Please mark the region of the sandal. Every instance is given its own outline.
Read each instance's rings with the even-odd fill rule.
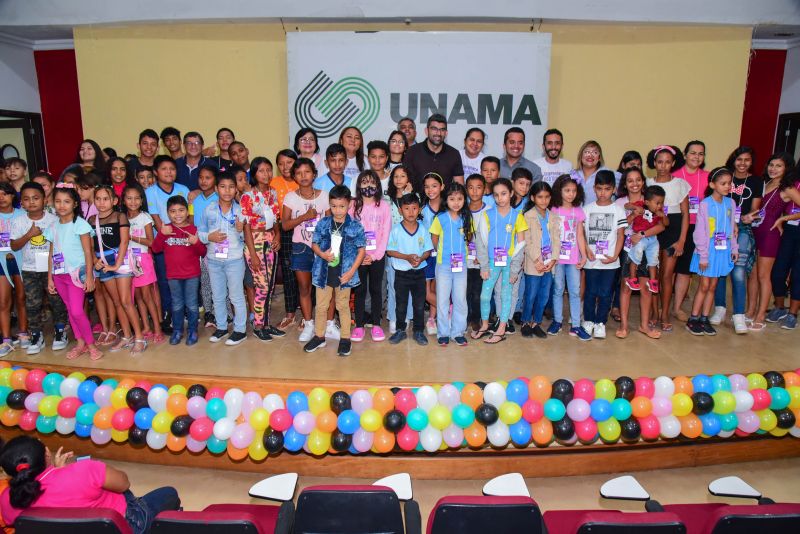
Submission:
[[[470,336],[473,340],[478,340],[490,334],[489,330],[487,329],[485,330],[476,330],[471,333]]]
[[[617,309],[612,309],[611,313],[610,314],[611,318],[616,322],[621,322],[621,318],[620,311]]]
[[[492,345],[493,344],[497,344],[505,340],[506,340],[506,334],[500,334],[492,333],[490,337],[484,341],[484,343]],[[492,340],[496,339],[496,341]]]
[[[73,360],[77,358],[81,355],[85,353],[89,352],[87,344],[82,346],[76,346],[71,349],[66,355],[66,359]]]
[[[117,343],[109,350],[112,352],[117,352],[122,350],[126,348],[130,348],[133,343],[133,337],[121,337]]]
[[[662,332],[672,332],[673,330],[673,324],[666,322],[661,322],[661,328]]]
[[[651,329],[645,330],[640,327],[638,331],[646,336],[651,339],[659,339],[661,338],[661,334],[662,333],[657,330]]]
[[[296,316],[291,318],[287,317],[284,317],[281,321],[278,326],[278,329],[286,331],[290,326],[296,323]]]
[[[115,344],[120,336],[121,331],[113,332],[109,331],[106,338],[104,342],[100,343],[99,341],[96,345],[101,346],[111,346]]]
[[[648,327],[652,330],[656,328],[657,328],[658,324],[657,321],[653,320],[649,320],[648,323]]]
[[[683,309],[679,309],[674,312],[675,317],[678,321],[683,322],[687,322],[689,318],[689,316]]]
[[[154,334],[152,341],[152,343],[156,345],[162,343],[166,341],[166,338],[163,333],[157,333],[159,334]]]
[[[88,352],[92,361],[96,361],[102,358],[103,357],[103,353],[95,346],[89,346],[88,348]]]
[[[96,339],[96,343],[99,344],[105,344],[110,333],[111,332],[101,331],[97,337]]]
[[[621,328],[616,331],[615,336],[620,339],[624,339],[628,337],[628,333],[627,329],[623,329]]]
[[[753,322],[748,326],[748,330],[753,331],[762,331],[766,328],[766,324],[764,323],[757,322]]]
[[[142,336],[144,340],[149,342],[153,340],[154,336],[153,332],[149,331],[142,331]]]
[[[137,356],[143,353],[147,348],[148,344],[146,340],[142,339],[136,339],[133,344],[131,348],[130,352],[132,356]]]

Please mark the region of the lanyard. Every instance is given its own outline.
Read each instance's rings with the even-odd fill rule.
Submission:
[[[495,215],[494,220],[495,218],[495,223],[492,229],[494,233],[495,239],[495,246],[498,242],[498,237],[497,233],[498,229],[498,223],[499,209],[495,207]],[[510,237],[510,233],[505,232],[504,243],[503,249],[508,251],[508,241]],[[513,209],[508,213],[510,214],[514,213]]]
[[[727,235],[728,224],[727,221],[727,211],[725,207],[725,197],[723,197],[721,202],[722,210],[722,219],[723,223],[721,227],[719,226],[715,229],[715,233],[719,232],[723,232]],[[715,200],[715,213],[717,216],[717,221],[721,220],[719,216],[720,205],[716,204]]]
[[[457,224],[453,221],[449,211],[445,213],[449,223],[449,233],[451,244],[451,254],[456,252],[456,240],[453,236],[453,231],[458,228]],[[459,246],[459,252],[463,250],[463,244]],[[457,213],[457,220],[461,220]]]
[[[701,170],[699,167],[695,174],[696,174],[694,181],[695,181],[696,189],[698,191],[698,195],[702,197],[702,192],[700,192],[700,188],[701,184],[700,182],[701,174]],[[682,177],[688,184],[688,178],[686,174],[685,166],[681,168]]]

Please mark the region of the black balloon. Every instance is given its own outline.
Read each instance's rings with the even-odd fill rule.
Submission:
[[[383,420],[383,424],[386,429],[396,434],[397,433],[402,430],[405,425],[406,421],[405,415],[401,411],[397,410],[392,410],[387,412]]]
[[[271,454],[275,454],[279,452],[283,448],[284,442],[284,437],[282,432],[270,430],[264,434],[263,439],[263,444],[266,450]]]
[[[331,395],[330,404],[331,409],[334,413],[338,415],[344,411],[351,409],[351,400],[349,394],[343,391],[336,391]]]
[[[769,389],[775,387],[785,388],[785,380],[781,373],[774,371],[769,371],[764,373],[764,377],[767,381]]]
[[[712,411],[714,407],[714,401],[710,394],[703,392],[697,392],[692,395],[693,407],[692,411],[697,415],[703,415]]]
[[[187,391],[187,398],[191,398],[197,396],[205,398],[207,392],[207,388],[201,384],[194,384],[189,387]]]
[[[148,393],[142,387],[133,387],[126,393],[126,402],[129,408],[135,411],[148,406]]]
[[[29,394],[26,390],[19,389],[15,389],[10,392],[7,397],[6,402],[8,407],[16,410],[20,410],[25,408],[25,400]]]
[[[476,420],[484,426],[489,426],[498,421],[499,413],[496,407],[490,404],[481,403],[475,411]]]
[[[182,415],[176,417],[173,421],[170,427],[170,431],[174,436],[179,437],[183,437],[189,434],[190,427],[194,419],[187,415]]]
[[[635,394],[635,384],[634,380],[630,377],[626,376],[621,376],[615,380],[616,394],[616,398],[621,398],[625,399],[629,401],[633,399]]]
[[[332,434],[331,441],[332,447],[335,451],[340,452],[344,452],[348,451],[352,443],[352,435],[343,433],[337,429]]]
[[[96,375],[90,375],[84,380],[94,382],[97,386],[101,385],[103,381],[102,378]]]
[[[477,381],[479,382],[475,382],[475,386],[476,385],[482,390],[484,390],[486,386],[486,383],[481,381]]]
[[[398,387],[393,387],[389,390],[395,395],[402,389]]]
[[[575,433],[575,429],[573,421],[569,417],[565,417],[560,420],[553,423],[553,433],[556,438],[562,440],[568,440],[573,437]]]
[[[146,439],[148,431],[137,426],[134,426],[129,429],[128,440],[132,445],[142,445],[146,443]]]
[[[777,418],[777,427],[783,429],[790,429],[795,426],[796,422],[796,418],[792,411],[788,409],[781,410],[775,410],[774,412]]]
[[[574,398],[574,388],[572,383],[565,379],[557,379],[552,386],[551,398],[561,400],[566,405]]]
[[[630,418],[620,422],[621,434],[623,441],[638,441],[641,434],[641,429],[640,425],[638,421],[635,417],[630,417]]]

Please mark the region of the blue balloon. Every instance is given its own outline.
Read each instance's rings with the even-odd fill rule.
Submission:
[[[111,387],[113,389],[111,390],[116,389],[119,383],[116,379],[110,378],[105,380],[100,384],[103,385],[107,385]]]
[[[632,408],[630,404],[626,399],[622,398],[618,398],[611,402],[611,408],[613,417],[620,421],[624,421],[631,417],[632,412]]]
[[[610,402],[604,399],[594,399],[590,405],[592,419],[596,422],[602,422],[607,420],[611,417],[612,411]]]
[[[93,399],[94,392],[98,386],[95,382],[90,381],[86,380],[80,384],[77,390],[77,395],[81,402],[85,404],[94,402],[94,397]]]
[[[92,425],[77,424],[77,422],[74,430],[75,434],[79,437],[85,438],[90,436],[91,432]]]
[[[76,413],[76,423],[82,425],[91,426],[93,422],[94,415],[100,408],[97,404],[93,403],[87,403],[79,407]]]
[[[353,444],[351,444],[348,449],[348,453],[356,455],[359,454],[359,451],[355,448]]]
[[[514,444],[520,446],[526,446],[530,442],[532,435],[531,425],[523,419],[509,426],[509,430],[511,439]]]
[[[714,436],[718,434],[722,429],[721,422],[719,418],[716,414],[712,413],[708,413],[703,415],[699,416],[703,428],[702,431],[704,435],[710,436]]]
[[[219,454],[224,453],[227,449],[227,440],[221,440],[217,438],[212,434],[206,442],[206,446],[209,451],[214,454]]]
[[[350,409],[349,410],[345,410],[339,414],[337,421],[337,426],[340,431],[345,434],[353,434],[360,426],[360,417],[354,410]]]
[[[286,407],[293,416],[302,411],[307,411],[309,408],[307,397],[303,392],[295,391],[291,392],[287,398]]]
[[[506,390],[507,400],[515,403],[521,406],[528,400],[529,394],[529,389],[527,384],[522,379],[514,379],[509,382]]]
[[[42,384],[43,392],[47,395],[60,395],[60,383],[64,380],[64,376],[60,374],[56,373],[50,373],[43,379]]]
[[[721,425],[721,430],[728,432],[732,431],[736,429],[738,425],[738,416],[734,413],[718,415],[717,416],[720,421]]]
[[[722,391],[731,391],[732,387],[729,379],[724,375],[720,374],[716,374],[711,377],[712,385],[713,392]]]
[[[552,398],[547,400],[544,404],[543,408],[545,417],[551,421],[557,421],[563,419],[566,413],[566,408],[563,402],[558,399]]]
[[[306,436],[299,433],[292,426],[286,431],[284,433],[284,448],[291,452],[296,452],[301,450],[306,440]]]
[[[151,390],[154,389],[158,388],[166,390],[170,389],[165,385],[163,384],[158,383],[160,384],[156,384],[151,387]]]
[[[37,431],[44,434],[48,434],[54,432],[56,428],[56,416],[47,417],[42,415],[38,415],[36,422],[36,427]]]
[[[463,391],[464,386],[465,388],[465,383],[463,382],[457,381],[452,383],[453,386],[456,387],[459,392]]]
[[[149,407],[145,407],[136,411],[134,418],[134,421],[137,427],[148,430],[152,427],[152,421],[156,414],[156,412]]]
[[[424,448],[421,443],[417,443],[416,448],[415,446],[415,451],[419,452],[423,452],[424,450]]]
[[[699,374],[692,378],[693,388],[695,393],[702,392],[709,393],[709,394],[713,393],[713,387],[712,380],[708,376],[703,374]]]

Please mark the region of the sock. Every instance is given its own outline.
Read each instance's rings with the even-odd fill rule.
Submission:
[[[700,319],[699,316],[695,315],[691,315],[689,320],[692,321],[698,321]]]
[[[700,318],[700,321],[703,322],[709,322],[709,320],[708,316],[704,315],[703,314]]]

